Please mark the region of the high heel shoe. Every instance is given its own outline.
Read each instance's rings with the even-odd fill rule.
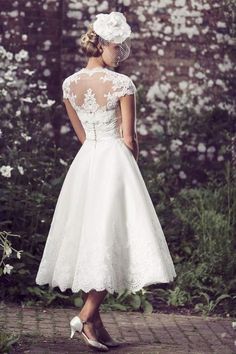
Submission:
[[[111,338],[110,340],[106,340],[106,341],[99,338],[99,328],[101,328],[104,326],[97,326],[96,328],[95,326],[95,331],[96,335],[99,340],[99,342],[107,346],[108,347],[117,347],[123,343],[116,341]]]
[[[103,344],[98,341],[93,339],[89,339],[85,333],[83,332],[83,328],[84,324],[91,322],[89,321],[83,320],[78,317],[78,316],[74,316],[70,322],[71,334],[70,339],[72,339],[76,331],[77,331],[83,335],[83,337],[82,337],[87,345],[90,347],[99,351],[107,351],[110,349],[105,345]]]

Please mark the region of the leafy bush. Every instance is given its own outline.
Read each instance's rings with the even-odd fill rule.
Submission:
[[[175,259],[178,277],[177,277],[174,290],[170,290],[164,291],[164,298],[168,303],[176,306],[181,305],[196,305],[195,310],[202,310],[205,314],[214,310],[219,303],[223,307],[223,311],[227,311],[232,312],[232,306],[235,299],[236,291],[236,283],[235,279],[236,265],[236,260],[233,254],[235,247],[236,205],[236,187],[233,181],[232,166],[226,162],[225,179],[220,185],[209,184],[207,187],[195,189],[191,188],[181,190],[172,201],[173,219],[173,226],[180,222],[179,227],[175,229],[175,244],[180,246],[174,251],[178,254]]]

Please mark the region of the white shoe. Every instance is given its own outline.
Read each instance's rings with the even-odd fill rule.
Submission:
[[[83,331],[83,327],[85,323],[90,323],[90,321],[82,320],[77,316],[74,316],[70,322],[71,334],[70,339],[72,339],[76,331],[77,331],[83,335],[82,339],[83,338],[86,344],[94,349],[96,349],[99,351],[107,351],[110,349],[105,345],[104,345],[98,341],[93,339],[89,339],[85,333]]]

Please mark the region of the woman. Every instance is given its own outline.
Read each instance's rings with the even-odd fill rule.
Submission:
[[[136,88],[133,82],[128,76],[109,69],[114,68],[129,56],[131,30],[123,14],[118,12],[112,12],[108,14],[99,14],[85,35],[81,36],[81,44],[84,51],[89,58],[86,67],[66,78],[63,83],[63,98],[70,121],[82,145],[69,168],[60,193],[36,279],[37,284],[42,285],[47,283],[52,287],[58,286],[63,291],[70,287],[73,293],[82,290],[84,305],[79,314],[70,321],[71,339],[76,331],[81,332],[87,345],[102,351],[106,351],[120,343],[112,339],[104,326],[99,313],[99,307],[107,293],[121,292],[126,289],[135,292],[150,284],[171,282],[176,275],[174,267],[164,235],[153,205],[137,163],[139,150],[136,127],[136,101],[135,96]]]

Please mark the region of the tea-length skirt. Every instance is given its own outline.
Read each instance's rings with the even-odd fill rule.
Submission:
[[[137,163],[131,151],[125,144],[122,139],[111,137],[96,142],[87,138],[73,160],[66,175],[58,198],[44,250],[36,277],[36,283],[40,285],[49,284],[50,287],[59,287],[62,292],[69,288],[74,292],[81,290],[87,292],[92,289],[100,290],[107,289],[108,293],[121,292],[126,289],[135,292],[150,284],[171,282],[176,275],[173,263],[164,234],[143,178]]]

